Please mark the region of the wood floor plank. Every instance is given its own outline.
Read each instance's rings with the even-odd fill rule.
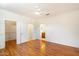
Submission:
[[[44,42],[40,40],[33,40],[29,41],[25,43],[17,45],[16,45],[15,41],[10,41],[6,42],[6,48],[3,50],[6,51],[1,54],[0,55],[5,56],[79,56],[79,48],[75,48],[63,45],[58,44],[45,41],[45,45],[44,50],[41,51],[41,42]]]

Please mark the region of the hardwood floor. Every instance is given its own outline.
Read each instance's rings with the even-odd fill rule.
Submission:
[[[0,55],[5,56],[79,56],[79,48],[75,48],[67,46],[54,43],[48,42],[37,40],[33,40],[29,41],[25,43],[17,45],[16,45],[15,41],[10,41],[6,42],[6,47],[3,53],[1,54]],[[41,46],[40,42],[41,43],[43,44],[42,48]],[[45,42],[45,46],[44,44]]]

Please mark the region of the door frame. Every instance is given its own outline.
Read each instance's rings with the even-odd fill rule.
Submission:
[[[17,21],[11,20],[5,20],[4,23],[6,26],[6,21],[11,21],[16,23],[16,45],[17,43]],[[5,33],[5,42],[6,44],[6,32]],[[6,29],[4,30],[6,31]],[[5,45],[5,46],[6,46],[7,45]]]

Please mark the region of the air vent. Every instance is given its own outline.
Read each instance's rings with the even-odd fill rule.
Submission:
[[[51,15],[49,14],[51,13],[48,13],[44,15],[48,16]]]

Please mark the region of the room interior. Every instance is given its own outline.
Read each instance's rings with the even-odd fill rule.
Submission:
[[[28,3],[24,4],[15,3],[11,4],[0,4],[0,50],[4,50],[6,52],[0,53],[0,55],[5,56],[79,56],[79,25],[78,27],[79,23],[79,3]]]

